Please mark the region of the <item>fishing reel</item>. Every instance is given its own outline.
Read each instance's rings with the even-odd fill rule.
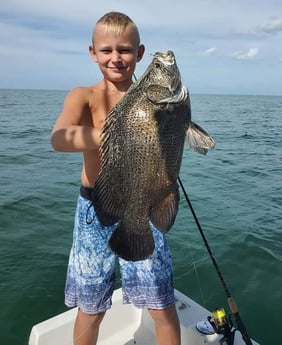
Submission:
[[[234,340],[235,330],[233,327],[232,319],[230,314],[227,318],[227,316],[224,309],[222,308],[217,308],[212,312],[212,316],[208,316],[208,320],[211,325],[216,333],[224,336],[220,339],[220,344],[225,345],[232,345],[234,344]]]

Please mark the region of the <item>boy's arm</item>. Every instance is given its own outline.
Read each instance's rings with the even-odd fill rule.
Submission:
[[[69,93],[66,97],[62,111],[54,125],[51,137],[51,143],[53,148],[58,151],[67,152],[79,152],[89,150],[93,150],[99,148],[101,137],[100,139],[101,130],[90,126],[81,125],[81,120],[84,115],[89,112],[89,91],[85,88],[76,88],[69,92]]]

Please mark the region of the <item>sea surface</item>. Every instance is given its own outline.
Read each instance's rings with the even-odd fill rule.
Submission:
[[[239,307],[239,313],[250,336],[263,345],[281,344],[282,286],[282,214],[281,210],[282,114],[282,96],[191,95],[193,120],[207,130],[216,140],[216,148],[203,157],[185,147],[182,167],[180,176],[191,203],[230,293]],[[81,157],[79,153],[55,153],[50,144],[50,135],[53,124],[61,109],[66,91],[4,90],[0,92],[0,248],[0,345],[27,345],[30,331],[33,325],[66,310],[63,302],[66,267],[72,239],[73,216],[80,184]],[[185,199],[181,191],[181,204],[175,225],[168,235],[172,250],[174,265],[175,287],[211,310],[222,305],[229,313],[226,294]]]

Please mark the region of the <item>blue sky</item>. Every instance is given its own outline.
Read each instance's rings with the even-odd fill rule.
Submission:
[[[95,83],[101,78],[99,70],[88,54],[88,48],[95,22],[106,12],[113,10],[125,12],[135,21],[139,28],[142,42],[146,45],[145,58],[138,64],[136,72],[139,77],[150,62],[153,54],[157,51],[174,50],[183,79],[191,93],[250,94],[282,95],[282,0],[177,0],[173,1],[147,0],[138,1],[130,0],[113,1],[75,0],[42,1],[34,0],[0,0],[0,88],[62,89],[67,90],[79,85],[90,85]]]

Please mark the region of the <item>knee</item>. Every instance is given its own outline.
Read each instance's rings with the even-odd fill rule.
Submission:
[[[73,336],[73,343],[76,345],[83,345],[96,344],[99,332],[99,327],[102,320],[105,314],[106,313],[101,313],[93,315],[90,315],[83,312],[79,309],[77,315],[75,322]]]
[[[178,323],[178,317],[175,305],[172,306],[164,309],[159,310],[151,309],[148,310],[155,323],[160,325],[173,324]]]
[[[156,336],[158,341],[158,344],[163,345],[181,345],[181,339],[180,326],[178,317],[175,305],[170,307],[162,310],[154,310],[150,309],[149,311],[154,321],[155,325]]]
[[[87,324],[92,327],[95,328],[99,327],[104,317],[105,313],[105,312],[94,314],[89,314],[85,313],[79,309],[78,308],[77,318],[76,320],[78,323]]]

